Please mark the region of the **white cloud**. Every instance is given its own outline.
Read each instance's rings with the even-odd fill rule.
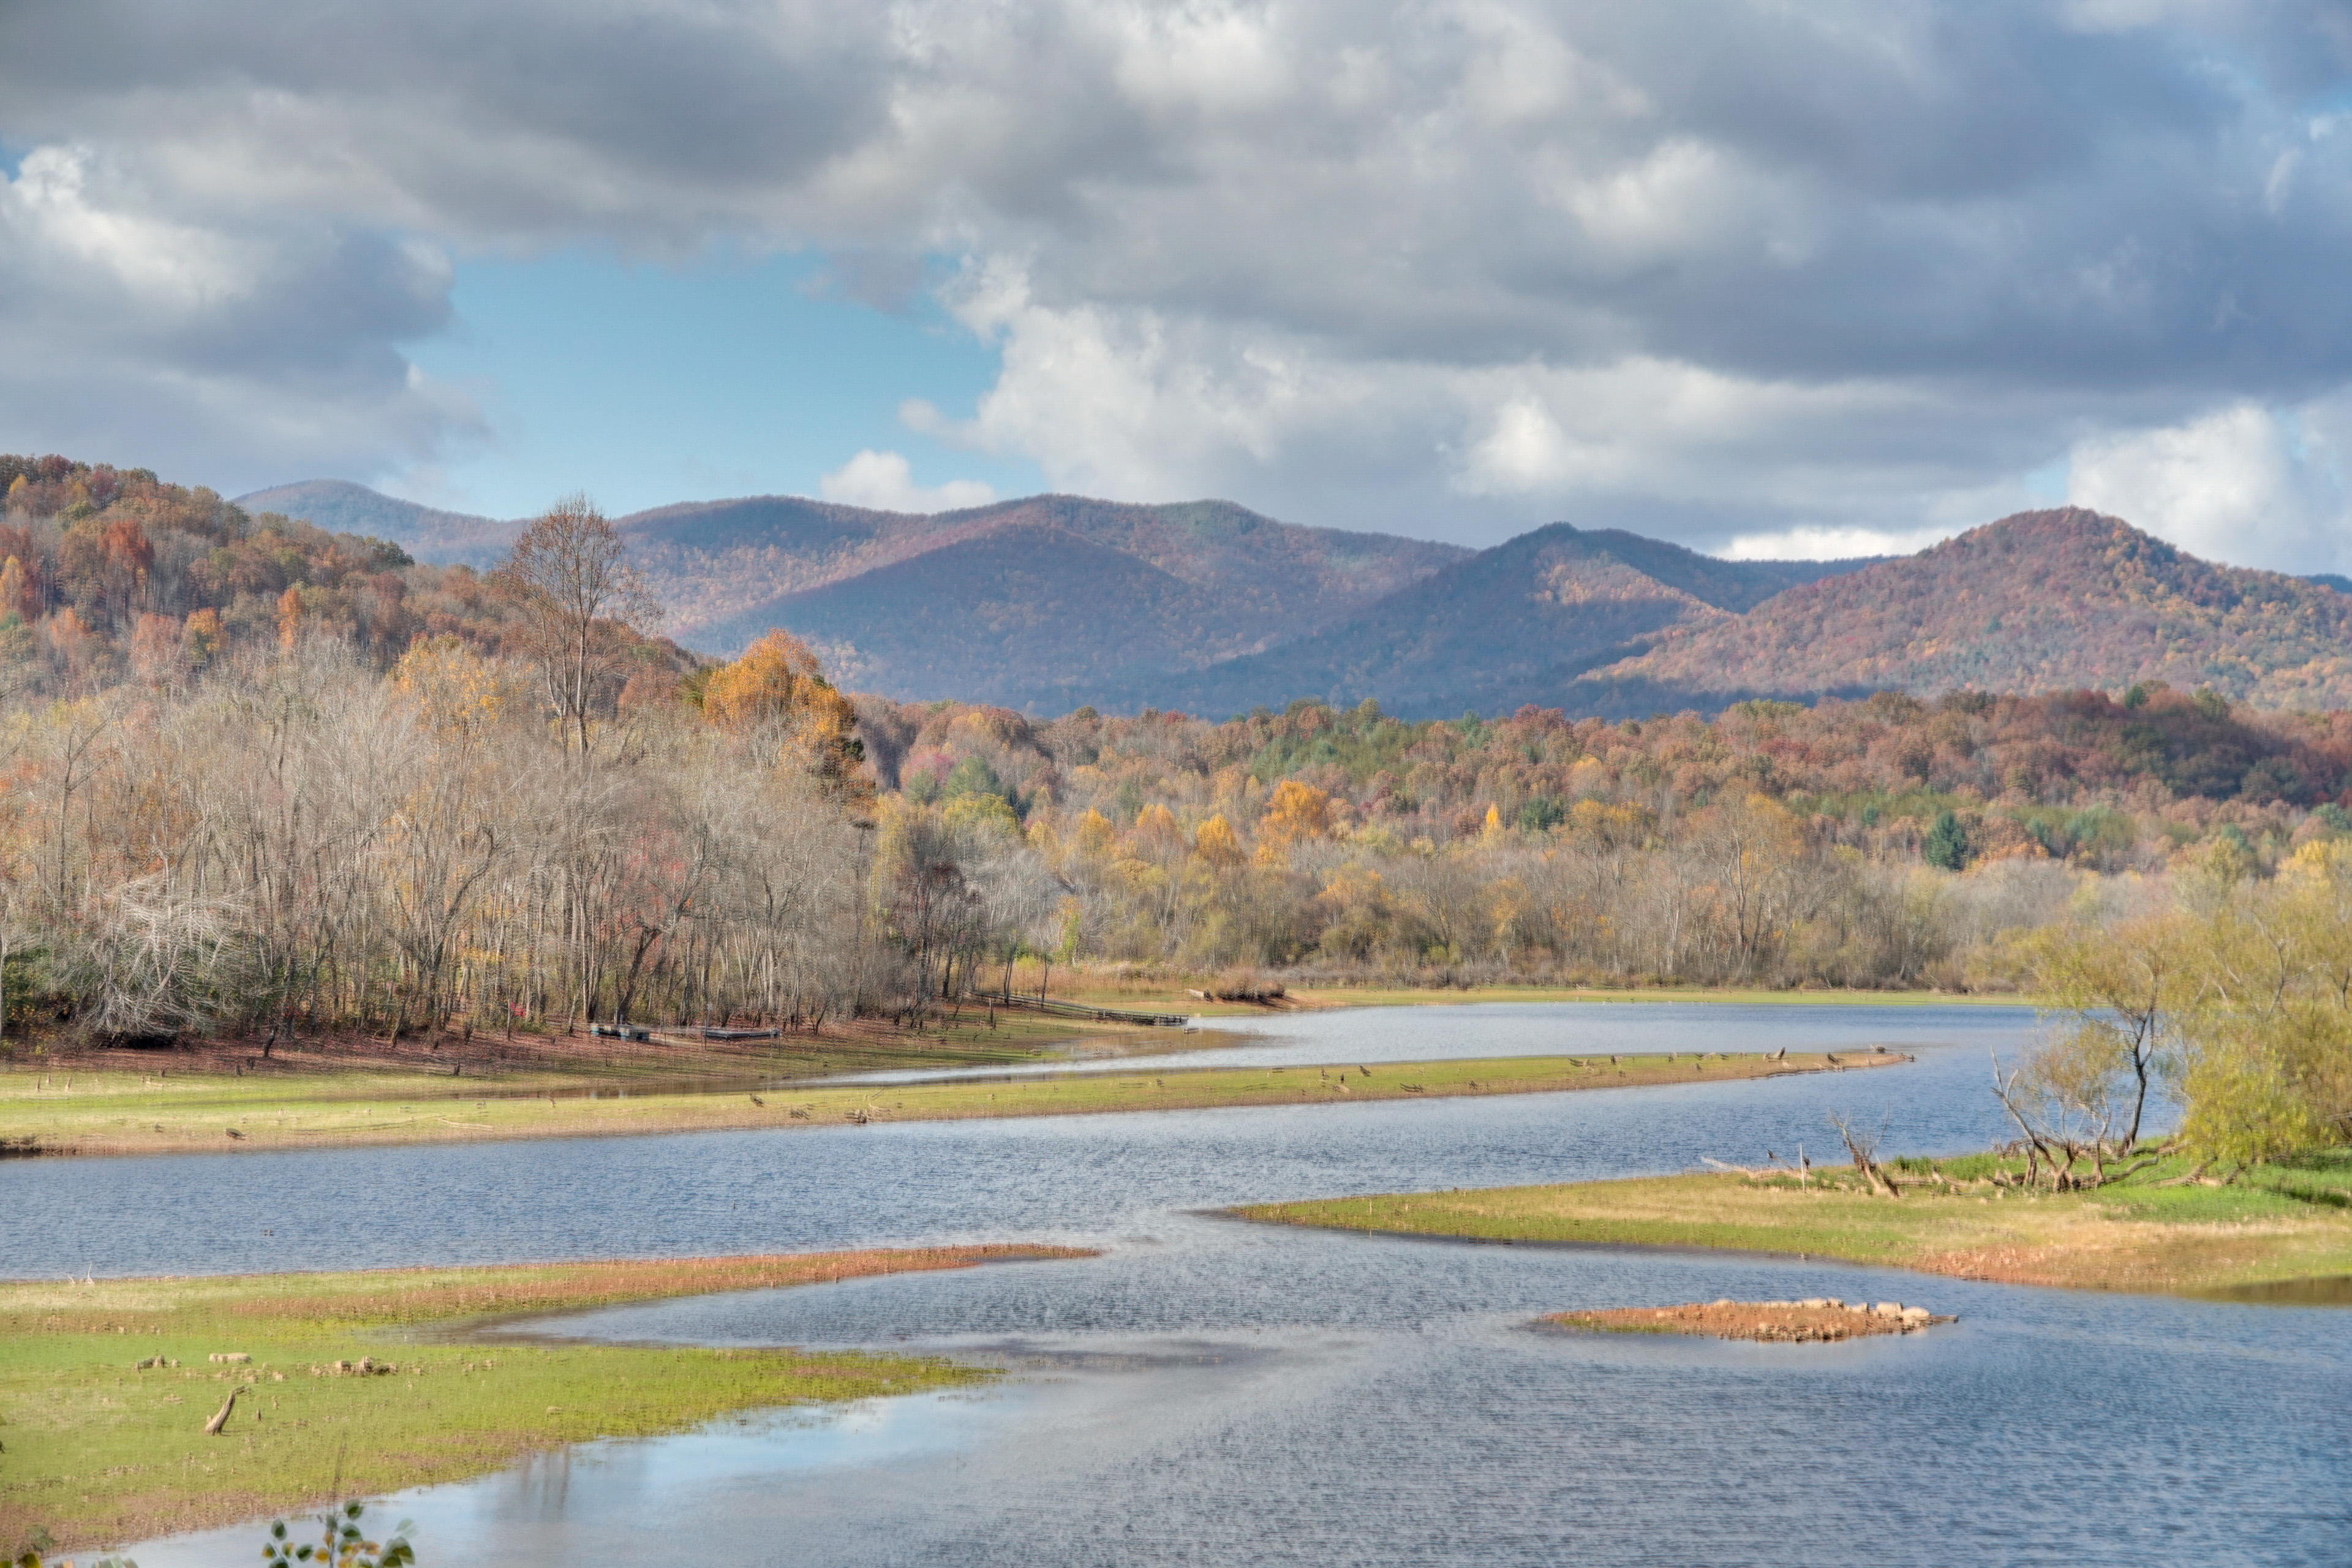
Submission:
[[[219,221],[178,210],[133,174],[90,147],[46,144],[26,154],[13,178],[0,176],[0,328],[10,346],[0,361],[0,406],[7,409],[7,443],[211,481],[227,492],[282,479],[289,472],[373,471],[417,460],[479,437],[483,421],[463,390],[427,378],[394,347],[446,322],[451,267],[436,247],[297,217]]]
[[[992,486],[978,480],[953,480],[931,489],[915,484],[908,458],[896,452],[867,449],[859,451],[839,468],[821,476],[821,499],[836,503],[894,512],[926,514],[983,506],[996,498]]]
[[[1834,528],[1799,526],[1777,532],[1737,535],[1719,553],[1733,560],[1834,560],[1912,553],[1951,537],[1948,530],[1877,530],[1857,527]]]
[[[2340,395],[2280,413],[2243,401],[2169,427],[2086,439],[2074,447],[2068,479],[2069,500],[2129,519],[2205,558],[2299,574],[2352,569],[2352,506],[2348,506],[2342,461],[2352,429],[2352,398]]]
[[[1899,537],[1979,521],[2072,448],[2082,480],[2161,527],[2212,531],[2216,507],[2171,488],[2233,464],[2313,550],[2334,503],[2322,479],[2330,389],[2352,385],[2352,144],[2311,118],[2352,67],[2352,41],[2326,7],[2180,0],[1790,6],[1777,0],[1666,0],[1641,7],[1551,0],[905,0],[865,7],[802,0],[514,0],[331,8],[298,29],[263,0],[87,0],[0,9],[0,140],[37,147],[0,205],[0,321],[78,350],[47,356],[47,393],[0,384],[63,448],[172,460],[174,428],[226,463],[304,472],[435,459],[479,427],[453,393],[408,382],[401,347],[448,318],[447,247],[525,255],[577,243],[688,259],[718,245],[961,259],[950,305],[1003,356],[996,384],[968,410],[909,410],[908,426],[1034,459],[1057,486],[1139,500],[1225,494],[1288,517],[1484,540],[1555,517],[1640,527],[1707,547]],[[2262,438],[2204,433],[2212,408],[2240,405],[2309,414],[2263,479]],[[833,476],[863,494],[940,503],[875,452]]]

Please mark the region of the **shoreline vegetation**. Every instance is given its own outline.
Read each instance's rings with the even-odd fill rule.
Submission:
[[[815,1081],[718,1089],[659,1082],[612,1085],[593,1092],[531,1080],[517,1084],[377,1072],[272,1078],[79,1068],[0,1074],[0,1149],[18,1156],[212,1152],[534,1138],[805,1128],[906,1121],[1234,1108],[1612,1089],[1874,1068],[1911,1059],[1885,1049],[1810,1054],[1607,1053],[1425,1061],[995,1075],[941,1082],[862,1084]]]
[[[1482,1242],[1712,1249],[1842,1262],[2000,1283],[2148,1294],[2274,1297],[2263,1287],[2352,1277],[2352,1152],[2257,1167],[2227,1184],[2202,1178],[2186,1156],[2159,1158],[2128,1182],[2061,1193],[2024,1189],[2025,1163],[1991,1154],[1882,1163],[1903,1194],[1887,1199],[1852,1168],[1814,1168],[1807,1180],[1727,1172],[1487,1190],[1388,1194],[1242,1206],[1228,1212],[1256,1222]]]
[[[988,1245],[768,1256],[413,1268],[352,1272],[0,1284],[0,1403],[8,1411],[0,1468],[0,1541],[64,1552],[257,1520],[343,1499],[466,1479],[499,1469],[525,1454],[592,1440],[675,1433],[738,1412],[972,1385],[995,1373],[940,1360],[872,1353],[618,1345],[488,1338],[483,1331],[514,1320],[666,1298],[830,1282],[875,1275],[1093,1257],[1087,1250],[1051,1246]],[[216,1434],[206,1419],[226,1407]]]

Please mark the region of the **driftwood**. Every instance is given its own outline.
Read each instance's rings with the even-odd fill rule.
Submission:
[[[203,1431],[205,1436],[216,1436],[222,1432],[230,1415],[238,1394],[242,1392],[241,1386],[231,1389],[226,1400],[212,1418],[205,1425]]]
[[[1875,1162],[1874,1153],[1885,1129],[1874,1132],[1855,1126],[1841,1114],[1832,1111],[1827,1119],[1843,1141],[1855,1166],[1872,1188],[1891,1198],[1901,1198],[1900,1189]]]

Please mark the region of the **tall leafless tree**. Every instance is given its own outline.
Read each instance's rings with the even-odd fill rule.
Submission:
[[[524,529],[492,580],[521,609],[528,653],[541,673],[551,710],[582,757],[589,752],[592,718],[604,688],[616,685],[624,672],[615,628],[621,626],[648,634],[663,614],[641,574],[629,564],[618,532],[584,494],[565,497]]]

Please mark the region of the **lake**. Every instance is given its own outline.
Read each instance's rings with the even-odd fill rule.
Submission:
[[[994,1388],[747,1419],[662,1441],[587,1446],[485,1479],[402,1496],[427,1568],[443,1562],[664,1563],[684,1553],[772,1563],[2347,1563],[2352,1550],[2352,1339],[2341,1310],[2052,1292],[1741,1255],[1480,1246],[1256,1227],[1201,1212],[1244,1201],[1655,1173],[1833,1147],[1826,1110],[1885,1122],[1890,1150],[1980,1149],[1998,1131],[1986,1058],[2030,1037],[2023,1009],[1563,1004],[1303,1014],[1264,1019],[1247,1043],[1181,1060],[1376,1061],[1414,1057],[1894,1046],[1920,1059],[1864,1073],[1523,1097],[278,1154],[19,1163],[0,1170],[14,1222],[0,1240],[0,1273],[21,1277],[780,1250],[956,1239],[1071,1240],[1104,1247],[1103,1258],[657,1303],[564,1320],[562,1333],[591,1338],[935,1349],[1009,1368]],[[1814,1294],[1920,1302],[1962,1321],[1931,1334],[1827,1347],[1540,1333],[1530,1320],[1564,1308]],[[142,1568],[247,1562],[249,1529],[137,1545]]]

